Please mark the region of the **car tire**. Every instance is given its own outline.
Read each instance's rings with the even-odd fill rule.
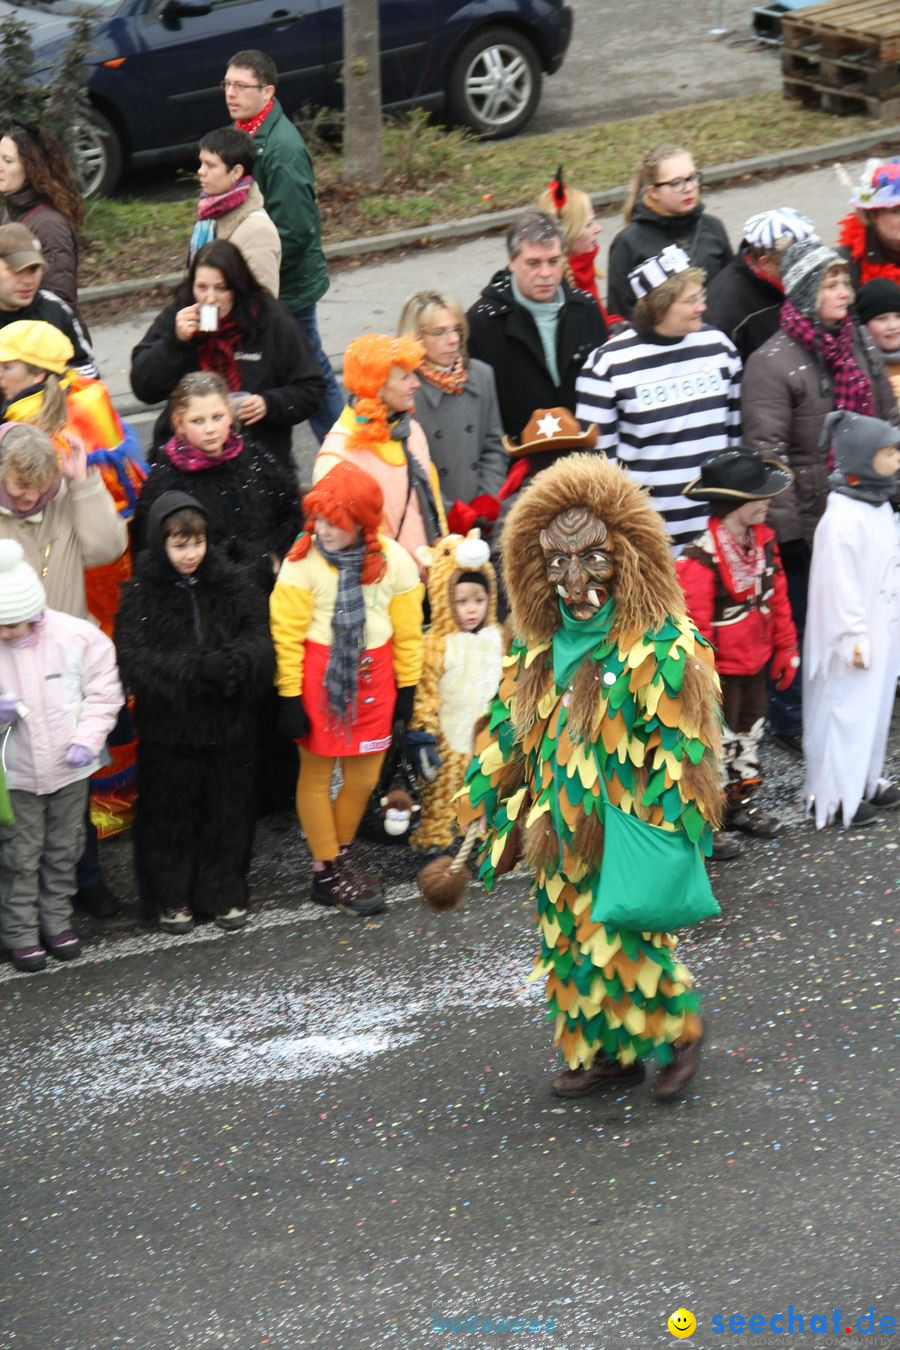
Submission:
[[[89,108],[84,116],[76,123],[73,141],[73,153],[77,181],[84,198],[111,194],[120,181],[123,164],[123,150],[116,130],[107,118],[95,108]]]
[[[541,97],[542,73],[537,52],[528,39],[513,29],[493,27],[479,32],[465,44],[451,66],[447,86],[448,109],[453,120],[474,130],[483,138],[496,139],[511,136],[523,128],[531,118]]]

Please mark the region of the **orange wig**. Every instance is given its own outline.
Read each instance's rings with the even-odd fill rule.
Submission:
[[[361,571],[361,580],[364,585],[373,584],[382,578],[386,567],[386,559],[378,534],[383,512],[383,494],[377,480],[354,464],[342,461],[333,467],[303,499],[302,507],[305,520],[304,531],[295,542],[287,555],[290,560],[296,561],[305,557],[312,545],[316,518],[321,517],[343,530],[360,530],[366,549]]]
[[[355,396],[354,405],[356,423],[347,440],[347,448],[369,448],[391,438],[388,422],[389,411],[379,394],[393,367],[398,366],[407,371],[417,370],[424,358],[424,346],[411,336],[393,337],[376,334],[366,334],[353,340],[346,349],[344,360],[343,381],[349,392]]]

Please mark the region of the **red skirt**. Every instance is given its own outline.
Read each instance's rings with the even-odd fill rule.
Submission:
[[[305,646],[302,697],[304,707],[310,721],[310,733],[299,743],[313,754],[329,757],[354,756],[386,751],[390,745],[396,696],[392,647],[390,641],[379,648],[366,650],[360,660],[355,719],[348,732],[334,728],[324,683],[330,649],[327,645],[306,641]]]

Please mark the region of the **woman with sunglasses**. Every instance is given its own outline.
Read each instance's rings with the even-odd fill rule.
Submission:
[[[678,244],[689,257],[692,266],[704,270],[708,283],[734,255],[724,227],[718,218],[706,214],[700,198],[702,179],[689,152],[678,146],[668,144],[652,148],[644,154],[633,172],[623,212],[625,226],[611,242],[608,267],[609,280],[607,306],[610,311],[630,318],[634,298],[628,280],[629,273],[645,260],[658,255],[669,245]]]
[[[40,286],[58,296],[77,313],[79,242],[78,236],[84,221],[84,207],[69,160],[56,138],[36,125],[13,119],[0,140],[0,187],[7,220],[25,225],[39,241],[46,266]]]
[[[432,461],[437,469],[441,494],[448,512],[456,501],[469,504],[474,498],[485,494],[495,496],[505,479],[509,463],[502,442],[502,429],[494,373],[488,364],[469,357],[467,350],[468,323],[458,302],[432,290],[412,294],[404,304],[398,326],[399,336],[412,336],[423,345],[425,356],[417,371],[420,382],[415,394],[415,416],[425,432]]]

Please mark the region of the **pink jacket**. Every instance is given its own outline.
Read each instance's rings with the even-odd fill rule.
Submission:
[[[106,739],[114,726],[124,698],[118,674],[114,644],[92,623],[49,608],[41,625],[39,639],[33,646],[17,648],[0,640],[0,693],[15,694],[28,710],[28,717],[15,719],[4,738],[2,755],[9,788],[45,795],[91,775],[100,765]],[[82,745],[94,753],[92,762],[82,768],[65,764],[65,754],[71,744]]]

